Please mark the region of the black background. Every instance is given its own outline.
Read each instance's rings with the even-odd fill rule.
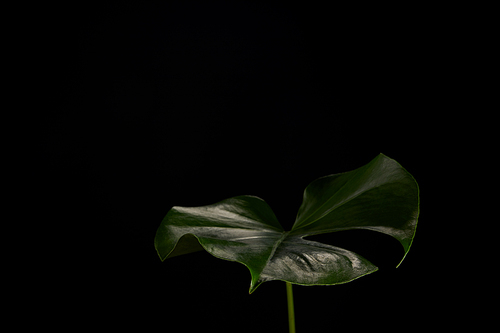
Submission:
[[[250,273],[244,265],[220,260],[202,252],[160,262],[153,246],[154,233],[171,206],[200,206],[243,194],[260,196],[271,206],[285,229],[291,229],[307,183],[321,176],[352,170],[367,163],[381,152],[397,160],[418,180],[425,208],[425,161],[429,156],[424,144],[433,123],[423,125],[421,111],[432,105],[439,90],[439,73],[433,71],[441,60],[436,52],[436,37],[430,40],[427,28],[433,17],[421,15],[417,8],[327,8],[314,5],[275,3],[187,1],[173,4],[134,4],[129,2],[92,6],[58,8],[60,14],[50,16],[42,44],[45,52],[37,83],[42,86],[51,82],[44,108],[35,118],[41,134],[35,142],[37,164],[35,194],[39,201],[39,212],[53,221],[51,233],[62,235],[45,247],[42,254],[60,271],[56,283],[70,283],[63,301],[87,304],[78,325],[132,325],[146,331],[160,324],[167,330],[182,325],[194,331],[207,327],[223,332],[246,331],[287,332],[285,285],[281,282],[265,283],[249,296]],[[393,238],[368,232],[346,232],[326,236],[320,240],[356,251],[380,267],[378,272],[345,285],[326,287],[294,287],[298,332],[330,331],[348,325],[357,329],[417,326],[420,306],[429,291],[424,248],[432,241],[423,208],[415,241],[403,264],[395,269],[404,252]]]

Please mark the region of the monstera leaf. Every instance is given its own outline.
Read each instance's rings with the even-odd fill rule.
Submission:
[[[161,260],[203,249],[218,258],[242,263],[250,270],[251,276],[250,294],[265,281],[280,280],[293,284],[308,285],[332,285],[348,282],[377,270],[376,266],[356,253],[337,247],[305,239],[308,236],[352,229],[366,229],[387,234],[397,239],[403,245],[405,256],[409,250],[415,233],[419,211],[419,192],[416,180],[399,164],[381,153],[368,164],[353,171],[322,177],[312,182],[305,190],[302,204],[299,209],[295,223],[290,231],[285,231],[278,222],[272,210],[262,199],[252,196],[238,196],[211,205],[199,207],[173,207],[162,221],[155,238],[155,247]]]

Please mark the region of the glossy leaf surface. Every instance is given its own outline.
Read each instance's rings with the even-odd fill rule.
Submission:
[[[366,229],[387,234],[397,239],[402,245],[406,255],[409,250],[415,233],[419,211],[419,192],[417,183],[409,173],[395,161],[381,154],[366,165],[349,172],[322,177],[312,182],[305,190],[302,204],[299,209],[295,223],[290,231],[283,230],[270,207],[260,198],[249,196],[234,197],[211,205],[199,207],[173,207],[162,221],[155,238],[155,246],[161,260],[203,249],[216,257],[241,263],[249,268],[251,275],[250,293],[265,281],[280,280],[303,285],[331,285],[348,282],[377,270],[375,266],[355,252],[303,238],[308,236],[352,229]]]

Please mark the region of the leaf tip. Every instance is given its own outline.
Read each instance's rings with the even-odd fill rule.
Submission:
[[[259,284],[255,285],[253,282],[252,280],[252,282],[249,289],[249,295],[251,294],[257,289],[258,285]]]
[[[253,278],[253,275],[252,278],[249,290],[249,294],[251,294],[265,281],[261,280],[258,280]]]

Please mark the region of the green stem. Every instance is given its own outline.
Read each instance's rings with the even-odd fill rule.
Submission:
[[[287,296],[288,309],[289,327],[289,332],[291,333],[295,333],[295,321],[294,308],[293,295],[292,284],[288,282],[286,282]]]

